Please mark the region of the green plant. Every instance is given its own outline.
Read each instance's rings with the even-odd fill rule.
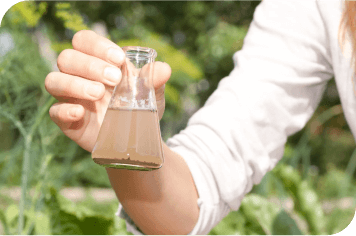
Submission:
[[[329,235],[335,234],[342,231],[343,230],[348,226],[354,217],[355,215],[355,208],[351,208],[349,209],[336,209],[330,213],[327,217],[326,227]]]
[[[47,235],[84,235],[88,234],[92,235],[125,234],[129,234],[125,229],[123,220],[121,220],[114,214],[117,207],[117,200],[108,204],[99,204],[90,199],[85,200],[84,202],[74,203],[60,195],[54,188],[48,187],[44,194],[44,200],[40,210],[29,209],[24,212],[25,223],[23,232],[24,234]],[[15,234],[18,225],[19,211],[18,205],[12,204],[4,211],[0,211],[0,218],[3,224],[3,227],[6,234]]]
[[[47,3],[24,2],[16,5],[5,15],[3,26],[0,33],[5,33],[14,46],[6,52],[6,60],[0,60],[0,84],[2,88],[0,95],[0,124],[9,124],[13,139],[9,142],[6,151],[0,153],[1,184],[21,185],[21,197],[19,205],[11,205],[0,216],[6,233],[29,234],[37,233],[68,234],[72,233],[83,234],[94,234],[84,227],[94,221],[102,225],[111,225],[114,221],[101,215],[96,215],[97,211],[91,212],[83,206],[78,208],[76,215],[69,210],[68,204],[51,189],[50,201],[46,200],[45,192],[49,190],[49,184],[58,189],[66,183],[73,183],[77,180],[82,185],[85,180],[89,183],[109,187],[107,178],[100,180],[93,180],[93,173],[87,172],[99,167],[94,164],[88,154],[67,138],[50,119],[48,115],[49,108],[56,100],[45,91],[44,80],[49,71],[49,65],[42,57],[39,52],[38,46],[31,36],[31,31],[37,27],[44,27],[39,25],[41,17],[46,13],[48,9],[53,9],[57,18],[61,21],[66,29],[74,32],[87,28],[81,15],[71,7],[71,3],[56,3],[53,8],[48,8]],[[152,35],[152,41],[157,49],[171,61],[182,61],[176,66],[185,74],[188,81],[192,79],[199,79],[201,72],[187,57],[157,37]],[[167,85],[167,97],[168,110],[174,111],[181,106],[176,88]],[[38,219],[51,223],[44,228],[39,228]],[[31,199],[28,194],[29,187],[35,187],[35,194]],[[56,207],[60,210],[55,211],[55,206],[48,206],[49,202],[58,203]],[[100,167],[101,175],[106,177],[105,170]],[[100,234],[106,234],[113,231],[101,231]],[[71,166],[75,158],[78,164]],[[66,226],[57,228],[57,224]],[[84,165],[90,168],[83,169]]]
[[[17,163],[22,161],[21,170],[16,173],[21,173],[21,179],[15,179],[14,183],[21,184],[21,197],[18,209],[18,215],[17,234],[23,233],[25,221],[25,215],[30,214],[35,210],[38,203],[37,197],[30,201],[27,194],[29,184],[36,183],[36,196],[38,196],[43,186],[45,181],[41,180],[47,175],[46,171],[47,167],[55,155],[51,150],[55,144],[55,139],[60,133],[48,116],[49,107],[54,103],[55,99],[48,94],[45,90],[43,81],[47,73],[49,73],[48,64],[44,62],[39,53],[37,46],[31,39],[27,37],[27,33],[18,29],[19,26],[23,27],[26,22],[29,27],[34,27],[43,13],[45,12],[46,4],[39,4],[36,9],[36,4],[32,2],[27,2],[17,5],[9,11],[9,15],[5,17],[5,24],[16,25],[13,29],[9,28],[6,30],[2,29],[1,32],[10,32],[11,38],[8,40],[13,40],[14,48],[7,52],[6,59],[0,62],[0,71],[2,92],[0,95],[0,121],[10,123],[12,128],[19,133],[14,137],[18,140],[12,149],[8,150],[2,157],[0,169],[5,170],[2,174],[2,183],[7,181]],[[9,213],[14,212],[11,207]],[[32,202],[31,207],[27,206]],[[17,22],[16,23],[16,19],[21,19]]]
[[[209,233],[211,235],[230,235],[234,234],[251,235],[273,235],[299,235],[303,234],[297,225],[295,221],[285,210],[270,202],[265,198],[255,194],[248,194],[242,201],[239,211],[235,212],[232,212]]]
[[[291,196],[293,200],[295,205],[294,209],[302,215],[306,220],[308,224],[309,228],[311,234],[325,234],[325,217],[322,209],[321,204],[315,191],[306,180],[303,180],[297,170],[294,169],[290,166],[280,165],[274,168],[273,172],[282,182],[286,190]]]
[[[191,113],[199,107],[215,89],[220,80],[233,69],[232,54],[240,49],[257,2],[158,2],[41,2],[27,1],[15,5],[4,17],[0,34],[6,36],[10,43],[7,51],[1,50],[0,67],[0,133],[8,138],[0,147],[0,186],[22,186],[22,194],[19,206],[8,200],[2,201],[0,219],[6,234],[127,234],[123,221],[114,216],[118,202],[103,206],[92,201],[77,203],[70,202],[59,195],[57,191],[64,185],[110,187],[105,170],[92,162],[90,155],[65,136],[50,119],[47,113],[49,107],[55,100],[44,90],[44,78],[50,71],[50,64],[41,57],[34,35],[40,30],[50,41],[51,47],[56,53],[71,47],[71,39],[77,30],[88,29],[94,23],[100,22],[108,29],[108,37],[121,46],[136,44],[155,48],[160,56],[156,59],[168,62],[174,71],[166,89],[167,106],[161,125],[164,139],[170,137],[184,127]],[[344,158],[346,173],[337,165],[321,175],[318,171],[312,175],[313,165],[328,166],[323,158],[315,159],[316,155],[337,159],[335,153],[349,153],[355,146],[346,127],[338,125],[339,136],[334,136],[326,131],[334,119],[340,124],[344,124],[340,104],[326,96],[321,108],[303,131],[288,140],[284,157],[274,171],[267,174],[260,184],[242,200],[240,211],[230,213],[210,234],[330,234],[340,231],[353,214],[354,209],[335,211],[328,216],[323,213],[320,199],[355,196],[354,182],[353,178],[356,166],[356,151],[349,160]],[[293,198],[294,208],[288,211],[267,201],[272,195],[282,199]],[[34,197],[27,195],[29,187],[34,187]],[[103,227],[86,229],[88,225],[93,227],[93,221]],[[190,112],[187,106],[193,104],[194,109]],[[301,227],[300,221],[305,224],[306,228]],[[347,217],[344,222],[340,217]]]

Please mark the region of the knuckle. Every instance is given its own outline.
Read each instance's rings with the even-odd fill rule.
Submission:
[[[81,81],[77,79],[72,79],[74,80],[69,81],[69,86],[67,87],[71,88],[76,91],[79,89],[77,88],[83,87],[83,83],[81,83]]]
[[[74,89],[78,88],[79,85],[78,84],[74,78],[73,80],[67,81],[67,83],[65,87],[65,92],[67,96],[72,97],[74,96],[74,91],[77,91]]]
[[[96,74],[98,74],[94,72],[96,72],[97,64],[95,61],[89,61],[91,62],[87,63],[86,69],[87,75]]]
[[[66,92],[69,97],[73,97],[80,98],[84,96],[83,93],[84,93],[82,88],[86,86],[84,82],[85,81],[80,80],[75,78],[69,81],[66,87]]]
[[[68,63],[68,62],[73,56],[73,50],[69,49],[66,49],[62,51],[59,55],[57,61],[57,65],[60,70],[61,70],[65,67],[67,67]]]

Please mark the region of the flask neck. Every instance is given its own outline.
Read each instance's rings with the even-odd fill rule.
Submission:
[[[123,50],[126,55],[126,60],[121,67],[122,75],[122,79],[119,85],[117,85],[115,89],[108,108],[142,109],[157,110],[155,95],[152,78],[153,78],[154,65],[154,61],[157,54],[156,54],[155,50],[148,48],[129,46],[131,47],[124,47]]]

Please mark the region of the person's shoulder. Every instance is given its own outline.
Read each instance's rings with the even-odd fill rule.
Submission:
[[[342,0],[318,0],[320,1],[315,1],[315,2],[320,13],[323,19],[328,22],[335,22],[339,23],[343,10],[344,5],[344,1]]]

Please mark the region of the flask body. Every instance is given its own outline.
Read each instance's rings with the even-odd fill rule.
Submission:
[[[124,47],[123,49],[126,55],[125,63],[121,66],[122,76],[121,82],[115,88],[107,110],[95,145],[92,153],[92,157],[95,163],[106,167],[139,170],[152,170],[160,168],[163,164],[164,160],[157,108],[154,90],[152,81],[153,73],[154,60],[156,53],[153,49],[138,47]]]

